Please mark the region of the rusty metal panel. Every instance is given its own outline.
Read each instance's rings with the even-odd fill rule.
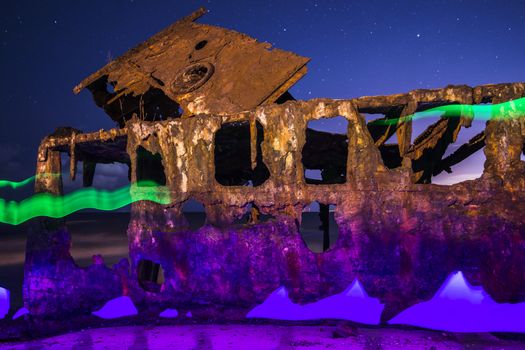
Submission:
[[[74,90],[75,94],[107,75],[107,80],[114,85],[115,94],[110,99],[106,99],[105,104],[110,104],[125,96],[141,96],[152,88],[162,90],[167,97],[181,105],[185,117],[203,113],[210,114],[228,114],[250,109],[262,104],[273,102],[306,73],[306,64],[310,59],[279,49],[273,49],[269,43],[260,43],[255,39],[240,33],[215,26],[200,24],[192,21],[202,15],[202,9],[194,14],[177,22],[84,80]]]

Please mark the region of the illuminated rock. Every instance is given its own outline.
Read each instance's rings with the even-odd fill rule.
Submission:
[[[111,319],[129,316],[137,315],[138,311],[130,298],[126,296],[122,296],[111,300],[106,303],[101,309],[92,313],[94,315],[101,318],[106,319]]]
[[[379,324],[384,305],[380,303],[378,299],[369,297],[357,278],[346,290],[341,293],[330,296],[326,298],[322,299],[315,303],[305,305],[311,315],[316,318],[335,319],[341,319],[368,324]]]
[[[289,299],[287,291],[285,287],[281,287],[270,295],[262,304],[257,306],[248,313],[247,318],[264,318],[284,320],[304,320],[327,319],[341,319],[368,324],[379,324],[383,306],[378,299],[369,297],[358,280],[355,280],[346,290],[341,293],[330,296],[313,303],[302,305],[295,304]]]
[[[404,311],[388,322],[392,324],[402,324],[447,331],[458,332],[525,332],[525,303],[511,304],[498,304],[480,287],[471,286],[465,279],[462,272],[455,272],[449,276],[441,288],[430,301],[417,304]]]
[[[262,304],[257,306],[248,313],[246,317],[251,318],[264,318],[284,320],[304,320],[309,319],[308,315],[304,307],[293,303],[288,296],[288,292],[285,287],[280,287],[269,296]]]
[[[0,287],[0,319],[2,319],[6,316],[9,311],[10,307],[10,293],[7,289]]]
[[[14,320],[26,315],[28,315],[30,314],[29,310],[24,307],[22,307],[13,315],[12,319]]]
[[[159,317],[164,318],[175,318],[178,316],[178,312],[176,309],[172,309],[168,308],[159,314]]]

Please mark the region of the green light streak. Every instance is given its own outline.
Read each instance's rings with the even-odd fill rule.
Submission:
[[[63,217],[82,209],[93,209],[109,211],[123,207],[133,202],[144,200],[151,201],[162,204],[170,204],[170,193],[162,187],[152,182],[143,181],[133,186],[127,186],[114,191],[99,190],[92,188],[84,188],[64,196],[56,196],[46,193],[37,194],[20,202],[0,200],[0,223],[17,225],[35,217],[42,216],[57,218]],[[525,97],[515,100],[493,105],[447,105],[433,108],[404,117],[385,120],[378,120],[368,123],[372,125],[391,125],[412,120],[416,120],[434,116],[441,113],[441,117],[449,118],[456,117],[466,117],[481,120],[488,120],[495,119],[500,120],[521,117],[525,117]],[[11,187],[15,189],[25,186],[35,180],[34,176],[18,182],[5,180],[0,180],[0,187]]]
[[[82,209],[93,209],[109,211],[123,207],[133,202],[144,200],[151,201],[162,204],[170,204],[170,193],[163,188],[152,182],[143,181],[133,186],[128,186],[112,191],[101,190],[92,188],[84,188],[63,196],[55,196],[48,193],[40,193],[33,196],[20,202],[0,200],[0,222],[13,225],[17,225],[35,217],[42,216],[54,218],[60,218]]]
[[[5,187],[10,187],[14,189],[16,189],[24,186],[34,181],[35,177],[36,176],[31,176],[33,177],[30,177],[21,181],[18,181],[0,180],[0,188]]]
[[[25,186],[33,182],[37,177],[38,176],[58,176],[61,174],[45,173],[47,174],[37,175],[33,176],[23,180],[19,181],[0,180],[0,188],[5,187],[10,187],[14,189],[17,189]]]
[[[436,114],[442,113],[441,117],[447,118],[460,117],[464,117],[473,118],[478,120],[505,119],[510,119],[525,116],[525,98],[521,98],[515,100],[493,105],[488,104],[476,105],[463,105],[459,104],[455,105],[446,105],[433,108],[404,117],[384,120],[378,120],[368,123],[371,125],[394,125],[400,122],[406,122],[412,120],[417,120],[436,116]]]

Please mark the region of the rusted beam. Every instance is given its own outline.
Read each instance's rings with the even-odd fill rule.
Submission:
[[[452,172],[451,167],[459,163],[467,158],[485,146],[485,132],[483,131],[473,137],[466,143],[461,146],[454,152],[442,160],[434,170],[432,175],[437,176],[443,171],[450,173]]]

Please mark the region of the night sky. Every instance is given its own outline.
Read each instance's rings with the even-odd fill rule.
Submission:
[[[258,39],[311,58],[308,74],[290,90],[298,100],[318,97],[349,98],[367,95],[400,93],[419,88],[437,88],[452,84],[475,85],[489,83],[525,81],[525,1],[296,1],[152,1],[132,0],[128,1],[12,1],[4,3],[0,17],[0,103],[2,107],[0,121],[0,179],[21,180],[34,174],[37,147],[41,139],[59,126],[71,126],[87,132],[114,127],[113,122],[93,102],[87,90],[76,96],[71,91],[76,84],[108,62],[180,18],[204,5],[210,12],[198,22],[221,26],[243,32]],[[121,169],[106,172],[106,178],[123,175]]]

